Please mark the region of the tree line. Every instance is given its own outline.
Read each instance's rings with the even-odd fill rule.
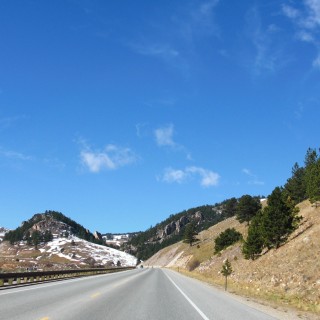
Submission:
[[[249,195],[243,195],[240,199],[233,198],[229,199],[224,202],[224,207],[230,217],[235,215],[240,223],[246,223],[248,226],[248,235],[246,239],[243,239],[241,234],[233,228],[229,228],[219,234],[214,241],[215,254],[229,246],[239,241],[243,241],[242,251],[246,259],[255,259],[261,254],[263,250],[269,250],[272,248],[277,248],[286,241],[288,237],[298,226],[301,218],[298,214],[300,210],[295,206],[299,203],[307,199],[315,206],[319,206],[320,200],[320,157],[316,149],[309,148],[306,153],[304,162],[304,166],[300,167],[297,162],[293,165],[291,177],[286,182],[284,186],[276,186],[267,199],[267,204],[263,209],[260,202],[261,197],[253,197]],[[191,244],[195,241],[191,224],[186,230],[184,237],[184,241]]]

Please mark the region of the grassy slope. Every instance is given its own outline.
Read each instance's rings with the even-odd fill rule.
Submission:
[[[287,243],[276,250],[270,250],[258,259],[254,261],[244,259],[241,252],[241,243],[236,244],[222,251],[221,255],[213,255],[214,239],[228,227],[233,227],[246,237],[247,231],[247,226],[238,222],[235,218],[231,218],[216,225],[202,232],[198,237],[200,241],[192,247],[180,242],[160,251],[144,263],[150,265],[175,268],[182,272],[214,284],[222,285],[224,280],[220,273],[223,261],[228,258],[234,271],[229,280],[229,288],[234,292],[275,301],[294,306],[302,310],[309,310],[320,314],[320,208],[312,207],[307,200],[299,205],[300,209],[300,215],[304,217],[300,227],[292,234]],[[201,264],[190,272],[189,270],[197,261]]]

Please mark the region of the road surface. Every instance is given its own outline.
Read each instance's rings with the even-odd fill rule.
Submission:
[[[153,268],[154,269],[139,269],[116,273],[35,285],[2,290],[0,292],[0,320],[62,320],[66,319],[89,320],[111,319],[116,320],[179,320],[271,320],[275,318],[236,300],[223,292],[196,280],[185,277],[173,271]]]

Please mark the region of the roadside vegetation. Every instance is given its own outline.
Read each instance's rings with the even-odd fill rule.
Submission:
[[[224,209],[228,211],[231,218],[222,221],[197,235],[199,241],[193,246],[180,242],[165,249],[150,258],[146,263],[169,267],[193,277],[224,287],[225,279],[221,269],[228,259],[232,267],[232,272],[228,277],[228,287],[231,292],[267,300],[272,304],[286,306],[292,306],[304,311],[311,311],[316,314],[320,315],[320,297],[319,293],[320,261],[316,258],[316,254],[320,249],[319,239],[320,235],[320,158],[317,149],[308,149],[306,153],[303,167],[295,163],[292,169],[292,173],[283,186],[277,186],[263,202],[258,198],[246,195],[238,199],[232,198],[224,202]]]

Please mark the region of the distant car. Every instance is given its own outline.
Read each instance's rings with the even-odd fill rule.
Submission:
[[[143,268],[143,265],[140,265],[140,268]]]

